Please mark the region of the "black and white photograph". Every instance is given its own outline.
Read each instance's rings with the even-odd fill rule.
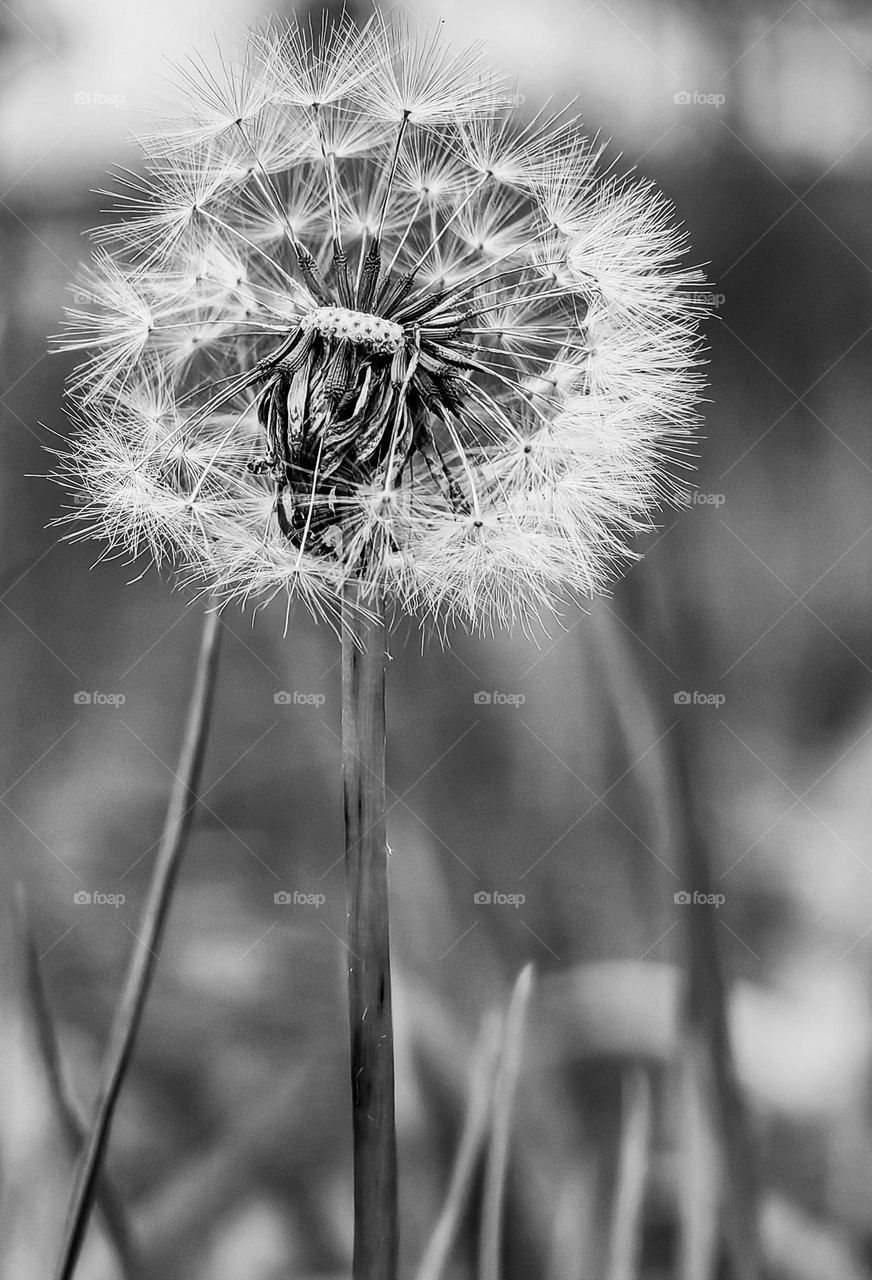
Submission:
[[[0,1280],[872,1280],[872,8],[840,0],[0,0]]]

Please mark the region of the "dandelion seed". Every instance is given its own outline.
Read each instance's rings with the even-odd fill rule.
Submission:
[[[89,499],[72,517],[112,547],[172,556],[186,579],[234,597],[261,601],[283,592],[328,613],[351,579],[366,593],[391,595],[405,606],[487,627],[532,619],[602,588],[662,502],[675,501],[689,449],[699,388],[698,272],[679,265],[685,246],[668,204],[650,184],[596,175],[600,149],[566,112],[526,119],[474,50],[453,50],[439,34],[419,38],[377,16],[360,29],[347,19],[313,28],[281,24],[252,36],[239,64],[215,81],[198,61],[181,72],[187,113],[147,136],[148,174],[118,178],[121,219],[95,233],[97,247],[62,345],[87,352],[71,383],[77,429],[61,470]]]

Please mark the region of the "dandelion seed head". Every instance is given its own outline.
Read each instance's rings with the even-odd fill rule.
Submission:
[[[76,429],[59,473],[87,497],[70,516],[79,536],[101,536],[112,550],[172,559],[187,583],[256,605],[282,594],[329,618],[349,579],[427,615],[476,627],[524,625],[604,588],[662,502],[677,501],[692,439],[699,385],[698,272],[681,265],[686,243],[668,204],[650,184],[597,175],[600,150],[568,112],[525,116],[506,83],[489,73],[479,49],[454,49],[438,31],[421,35],[376,13],[369,22],[278,23],[253,35],[237,64],[224,63],[217,79],[196,59],[179,70],[184,106],[145,137],[146,172],[116,174],[114,196],[120,217],[94,233],[95,257],[82,276],[61,347],[85,352],[69,386]]]

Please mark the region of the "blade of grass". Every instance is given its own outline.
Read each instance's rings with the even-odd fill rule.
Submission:
[[[72,1280],[87,1230],[99,1173],[109,1138],[115,1110],[147,998],[169,912],[174,885],[193,820],[213,703],[222,629],[218,612],[206,613],[182,750],[169,802],[164,828],[148,889],[139,929],[110,1033],[109,1045],[103,1064],[91,1128],[77,1168],[56,1280]]]
[[[727,1019],[727,998],[716,929],[715,908],[703,901],[681,911],[685,981],[681,1008],[682,1050],[686,1057],[684,1071],[698,1073],[718,1148],[726,1206],[725,1235],[737,1280],[759,1280],[761,1269],[759,1226],[759,1191],[745,1105],[737,1082]],[[675,850],[680,884],[704,896],[712,893],[712,855],[699,809],[686,718],[665,731],[626,637],[629,629],[606,607],[594,611],[600,642],[599,651],[630,760],[643,764],[641,775],[650,792],[662,850]],[[660,729],[652,741],[642,734],[645,725]],[[691,1280],[704,1280],[705,1272],[696,1271]],[[694,1196],[699,1211],[700,1187]],[[685,1221],[685,1230],[695,1230]]]
[[[348,975],[353,1135],[354,1221],[353,1280],[396,1280],[398,1253],[397,1168],[395,1121],[394,1073],[385,812],[385,690],[386,636],[383,603],[364,602],[360,585],[350,581],[344,588],[342,606],[342,751],[345,807],[346,891],[348,922]]]
[[[503,1037],[503,1018],[493,1010],[483,1021],[470,1072],[470,1084],[459,1143],[444,1204],[416,1275],[416,1280],[440,1280],[450,1257],[464,1213],[467,1209],[476,1172],[484,1149],[492,1119],[491,1103],[494,1080],[498,1071]]]
[[[24,950],[26,995],[50,1092],[71,1153],[74,1157],[82,1150],[85,1139],[85,1123],[68,1092],[64,1080],[57,1040],[45,990],[34,937],[21,887],[17,886],[16,905],[21,942]],[[126,1280],[133,1280],[141,1274],[141,1267],[129,1227],[123,1203],[106,1171],[101,1169],[96,1183],[96,1204]]]
[[[643,1066],[634,1063],[625,1070],[622,1082],[622,1111],[621,1134],[611,1228],[607,1280],[638,1280],[641,1260],[645,1197],[649,1164],[652,1122],[651,1087],[649,1073]]]
[[[719,1151],[726,1213],[725,1236],[736,1280],[759,1280],[761,1269],[759,1194],[755,1164],[744,1102],[737,1082],[727,1018],[727,995],[716,931],[716,908],[703,900],[680,913],[684,928],[685,977],[681,1017],[688,1071],[698,1071],[702,1104],[709,1113],[704,1123],[711,1125]],[[671,757],[675,801],[672,825],[683,883],[705,897],[713,895],[712,860],[703,824],[698,815],[686,734],[680,724],[672,739]],[[687,1272],[687,1280],[698,1280],[699,1272]]]
[[[499,1066],[494,1084],[492,1121],[485,1168],[479,1258],[479,1280],[500,1280],[502,1265],[503,1227],[513,1110],[521,1068],[528,1008],[533,986],[534,967],[528,963],[517,978],[507,1011]]]

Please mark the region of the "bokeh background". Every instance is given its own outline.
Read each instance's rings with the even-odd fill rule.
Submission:
[[[580,1280],[607,1275],[608,1216],[630,1064],[643,1063],[653,1097],[642,1276],[674,1276],[678,1192],[688,1117],[675,1084],[675,1005],[688,884],[673,850],[658,837],[645,775],[671,734],[685,742],[699,824],[721,896],[714,926],[727,977],[738,1075],[748,1100],[761,1182],[765,1247],[771,1276],[853,1280],[872,1266],[872,447],[869,430],[872,383],[872,19],[864,3],[615,0],[416,0],[396,13],[487,44],[493,63],[517,76],[524,112],[570,97],[622,166],[654,178],[673,199],[711,281],[710,387],[694,495],[638,547],[645,555],[613,592],[541,637],[423,637],[415,621],[397,620],[389,676],[389,787],[404,1268],[411,1276],[446,1192],[480,1023],[529,960],[538,972],[515,1115],[506,1276]],[[247,0],[8,0],[0,6],[0,450],[0,716],[0,820],[6,924],[0,953],[9,1037],[0,1058],[2,1280],[49,1276],[71,1169],[31,1024],[14,885],[22,887],[69,1092],[87,1109],[155,853],[193,672],[203,609],[156,573],[60,541],[51,523],[70,501],[43,478],[65,424],[61,391],[70,360],[45,352],[106,199],[97,194],[109,164],[139,165],[132,136],[168,91],[169,60],[233,49],[266,8]],[[112,1143],[110,1166],[153,1274],[164,1280],[269,1280],[347,1275],[351,1238],[337,641],[330,631],[276,605],[256,615],[228,611],[220,687],[201,808]],[[97,1229],[82,1267],[83,1280],[117,1275]],[[467,1221],[452,1275],[473,1276],[475,1223]],[[323,895],[319,906],[275,903],[278,892]],[[81,893],[124,895],[123,905],[75,902]]]

